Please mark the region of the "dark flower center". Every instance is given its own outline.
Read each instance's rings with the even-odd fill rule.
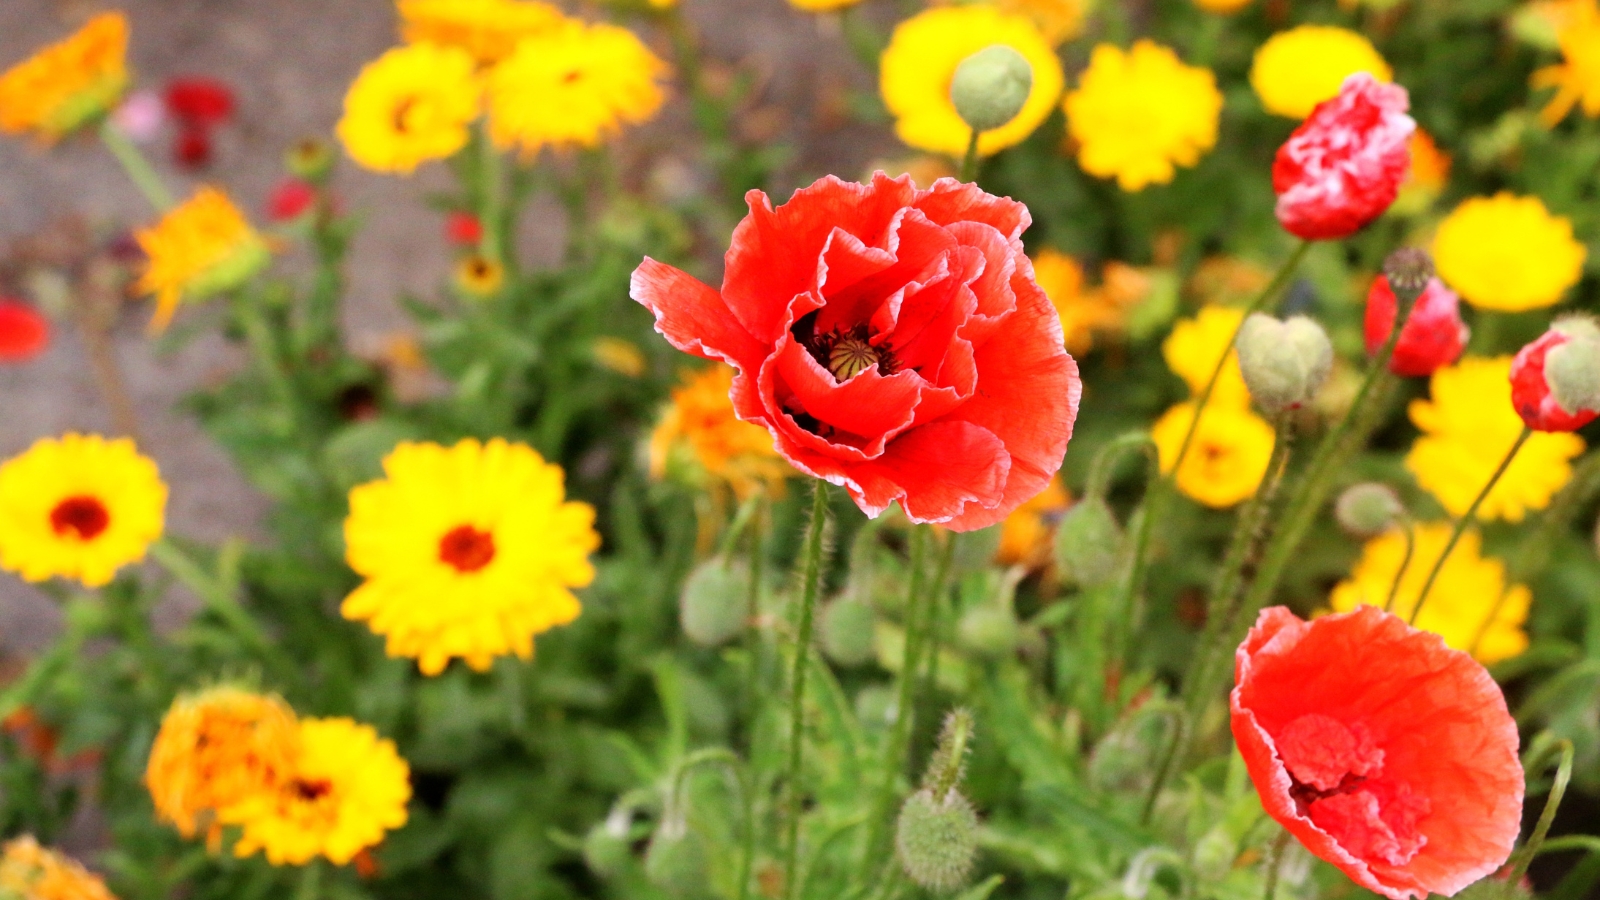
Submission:
[[[332,783],[325,779],[313,780],[295,779],[291,785],[291,789],[298,799],[308,802],[313,802],[329,795],[332,791]]]
[[[791,331],[818,363],[828,370],[840,383],[876,365],[881,375],[888,376],[898,370],[898,362],[893,352],[886,347],[874,346],[867,325],[858,325],[848,329],[837,329],[821,334],[814,333],[816,313],[811,313],[797,322]]]
[[[52,510],[50,517],[52,528],[57,535],[62,537],[73,536],[82,541],[92,540],[104,532],[109,525],[109,513],[101,501],[93,496],[75,496],[63,500]]]
[[[440,559],[463,573],[475,572],[485,567],[493,560],[496,550],[492,533],[477,530],[469,525],[460,525],[443,536],[440,542],[439,555]]]

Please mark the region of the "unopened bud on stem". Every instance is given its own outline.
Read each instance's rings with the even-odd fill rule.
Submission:
[[[1405,507],[1397,494],[1387,485],[1376,483],[1362,483],[1351,486],[1343,492],[1336,503],[1335,512],[1337,522],[1350,535],[1359,539],[1367,539],[1383,534],[1400,522],[1406,513]]]
[[[1121,530],[1110,507],[1100,497],[1088,496],[1073,506],[1066,512],[1058,526],[1055,544],[1056,561],[1064,576],[1086,589],[1108,584],[1115,577],[1117,560],[1123,537]]]
[[[1330,375],[1333,359],[1333,349],[1327,334],[1318,323],[1308,317],[1297,316],[1283,322],[1261,313],[1254,313],[1246,319],[1239,333],[1237,344],[1241,372],[1253,398],[1271,416],[1296,408],[1312,400]]]
[[[1544,374],[1552,396],[1563,410],[1573,416],[1584,410],[1593,411],[1600,410],[1600,328],[1593,319],[1585,317],[1569,317],[1555,323],[1554,329],[1570,338],[1567,342],[1551,349],[1546,356]]]
[[[1433,262],[1430,255],[1420,248],[1402,248],[1391,253],[1384,263],[1383,271],[1399,301],[1402,309],[1408,309],[1426,288],[1435,273]]]
[[[978,820],[972,805],[955,789],[937,798],[932,791],[923,788],[909,797],[903,806],[897,821],[895,844],[898,857],[907,876],[919,885],[931,891],[946,892],[961,887],[969,879],[977,851]]]
[[[1030,64],[1017,50],[1005,44],[994,44],[968,57],[957,68],[951,83],[951,100],[963,121],[979,133],[1004,126],[1020,113],[1032,90],[1033,74]]]

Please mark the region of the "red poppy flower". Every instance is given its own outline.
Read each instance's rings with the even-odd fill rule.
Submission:
[[[1365,72],[1348,76],[1337,96],[1320,104],[1279,150],[1273,166],[1273,189],[1278,196],[1277,217],[1287,231],[1306,240],[1340,239],[1352,235],[1383,213],[1394,201],[1410,167],[1410,139],[1417,125],[1406,113],[1410,103],[1405,88],[1378,82]]]
[[[448,214],[445,225],[446,240],[453,245],[462,246],[475,245],[481,241],[483,236],[483,228],[478,218],[470,213],[458,211]]]
[[[216,79],[200,76],[174,78],[168,83],[165,93],[166,105],[172,116],[184,124],[205,127],[222,123],[229,119],[233,113],[235,104],[232,90],[224,83]]]
[[[1236,684],[1231,701],[1233,734],[1268,813],[1315,855],[1335,865],[1363,887],[1397,900],[1434,893],[1449,896],[1496,870],[1508,859],[1519,832],[1524,788],[1516,728],[1500,690],[1484,668],[1466,653],[1448,648],[1439,636],[1409,627],[1402,619],[1369,606],[1304,622],[1284,607],[1266,608],[1237,652]]]
[[[20,363],[29,361],[43,352],[49,346],[50,332],[49,321],[32,307],[18,301],[0,298],[0,363]]]
[[[268,198],[268,217],[275,222],[288,222],[299,218],[312,208],[316,200],[316,189],[306,182],[297,178],[290,177],[282,180],[274,188]]]
[[[1438,279],[1433,277],[1419,298],[1399,338],[1389,365],[1390,372],[1402,377],[1426,377],[1460,358],[1471,332],[1459,313],[1459,297]],[[1387,278],[1380,274],[1374,281],[1369,292],[1365,317],[1366,348],[1369,355],[1376,355],[1388,340],[1397,312],[1397,299]]]
[[[1546,378],[1546,358],[1551,351],[1574,339],[1563,322],[1558,322],[1540,338],[1523,348],[1514,359],[1511,370],[1513,406],[1529,428],[1547,432],[1576,431],[1600,417],[1600,410],[1581,408],[1569,413],[1557,400]]]
[[[796,468],[845,487],[862,510],[873,517],[898,500],[911,519],[965,531],[992,525],[1045,489],[1065,454],[1082,390],[1075,363],[1063,348],[1059,317],[1036,281],[1019,237],[1031,220],[1025,206],[948,178],[919,191],[909,177],[893,179],[879,172],[867,186],[824,177],[775,210],[759,190],[746,195],[752,212],[735,229],[720,293],[678,270],[647,258],[633,275],[631,295],[655,313],[657,330],[679,349],[732,364],[738,371],[731,393],[739,417],[767,427],[780,453]]]
[[[173,152],[174,161],[179,167],[191,170],[203,168],[211,163],[213,156],[213,143],[208,129],[202,126],[187,126],[174,137]]]

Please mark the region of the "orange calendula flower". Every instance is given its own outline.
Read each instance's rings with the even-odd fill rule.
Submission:
[[[135,238],[149,260],[135,287],[138,292],[156,295],[157,308],[149,328],[158,333],[168,327],[182,300],[198,301],[237,288],[264,268],[270,259],[269,246],[223,191],[205,185],[189,200],[168,212],[157,224],[136,233]]]
[[[1082,265],[1071,256],[1047,248],[1032,259],[1036,279],[1055,307],[1060,318],[1067,350],[1076,356],[1092,350],[1095,334],[1119,334],[1125,330],[1131,310],[1148,297],[1151,289],[1150,277],[1139,269],[1120,262],[1108,262],[1102,270],[1102,284],[1096,287],[1087,286]]]
[[[234,820],[241,805],[261,794],[273,793],[290,771],[299,748],[295,714],[280,698],[225,684],[176,699],[162,721],[144,775],[158,818],[175,826],[187,838],[204,829],[212,842],[220,838],[220,824]]]
[[[46,142],[54,142],[111,111],[121,99],[129,80],[125,62],[129,26],[124,15],[116,11],[95,16],[71,37],[45,48],[0,75],[0,133],[31,134]]]
[[[67,856],[39,845],[34,837],[27,835],[8,841],[0,851],[0,896],[12,900],[116,900],[101,879]]]
[[[510,55],[519,41],[561,26],[566,18],[556,6],[534,0],[396,0],[402,38],[409,43],[427,43],[459,47],[469,52],[480,64],[491,65]]]
[[[649,468],[652,478],[661,479],[671,471],[695,482],[707,477],[727,483],[737,497],[744,498],[763,488],[771,493],[781,492],[783,480],[794,472],[778,454],[766,428],[738,419],[730,397],[734,374],[732,367],[718,364],[686,375],[682,385],[673,391],[671,402],[652,433],[649,442]]]
[[[1600,9],[1592,2],[1569,7],[1557,31],[1558,43],[1564,58],[1562,63],[1541,68],[1531,75],[1530,83],[1533,88],[1557,88],[1555,94],[1540,114],[1541,121],[1550,128],[1564,119],[1575,106],[1581,106],[1584,115],[1590,118],[1600,117]]]
[[[1402,182],[1399,195],[1391,208],[1397,213],[1411,215],[1421,213],[1431,206],[1448,184],[1454,160],[1449,153],[1441,149],[1430,135],[1419,127],[1413,134],[1410,143],[1411,166],[1406,180]]]
[[[1067,509],[1072,501],[1057,475],[1039,495],[1023,504],[1002,522],[1000,540],[994,561],[1002,565],[1024,565],[1030,568],[1042,566],[1049,559],[1055,522]]]

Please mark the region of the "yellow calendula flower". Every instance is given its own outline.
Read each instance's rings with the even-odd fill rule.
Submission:
[[[999,546],[994,560],[1001,565],[1022,565],[1032,568],[1043,566],[1050,557],[1055,523],[1071,504],[1071,498],[1057,475],[1051,479],[1044,491],[1019,507],[1002,522]]]
[[[275,792],[291,771],[299,747],[295,713],[280,698],[229,685],[221,685],[175,699],[162,721],[150,753],[144,778],[159,820],[173,824],[183,836],[192,838],[202,828],[213,843],[220,837],[221,823],[235,819],[239,806],[261,795]]]
[[[650,477],[660,479],[672,471],[696,482],[706,477],[728,484],[737,497],[745,498],[762,489],[775,494],[781,492],[784,479],[794,472],[775,450],[771,435],[763,427],[737,418],[730,396],[734,374],[732,367],[718,364],[685,374],[682,385],[673,391],[671,401],[651,434],[648,447]]]
[[[1469,529],[1451,552],[1414,624],[1421,629],[1439,634],[1450,647],[1471,653],[1482,663],[1489,664],[1521,654],[1529,640],[1523,629],[1531,600],[1531,592],[1523,585],[1507,585],[1507,569],[1501,561],[1481,555],[1481,536]],[[1404,532],[1396,529],[1367,542],[1349,578],[1337,584],[1330,598],[1333,612],[1350,612],[1362,605],[1384,608],[1406,555],[1407,540]],[[1415,550],[1396,591],[1392,612],[1409,620],[1427,577],[1443,553],[1454,527],[1450,522],[1422,523],[1414,527]]]
[[[1194,0],[1196,6],[1208,12],[1225,15],[1238,12],[1249,6],[1254,0]]]
[[[505,268],[500,262],[477,254],[473,254],[464,257],[455,265],[453,276],[454,286],[466,297],[474,299],[483,299],[491,297],[499,293],[505,282]]]
[[[1556,93],[1540,114],[1541,121],[1548,127],[1553,127],[1565,118],[1575,106],[1581,106],[1584,115],[1590,118],[1600,117],[1600,10],[1592,1],[1587,3],[1573,5],[1557,30],[1557,38],[1564,62],[1542,68],[1533,73],[1529,83],[1534,89],[1557,88]]]
[[[1431,378],[1429,400],[1416,400],[1408,407],[1411,420],[1423,433],[1413,445],[1404,463],[1420,484],[1453,516],[1462,516],[1492,476],[1525,427],[1511,403],[1510,372],[1512,357],[1493,358],[1467,357],[1455,365],[1438,370]],[[1478,512],[1479,520],[1521,522],[1529,510],[1543,509],[1572,476],[1570,460],[1584,452],[1585,442],[1575,434],[1563,432],[1536,432],[1529,438],[1505,473],[1496,483]]]
[[[45,48],[0,75],[0,133],[31,134],[46,142],[54,142],[116,108],[129,82],[125,61],[129,26],[123,13],[107,12],[90,19],[78,32],[58,43]]]
[[[402,38],[410,43],[425,43],[462,48],[481,64],[491,65],[510,55],[520,40],[560,27],[566,19],[558,7],[535,0],[396,0]]]
[[[606,23],[589,24],[573,21],[558,29],[520,43],[516,51],[490,73],[488,80],[489,125],[492,138],[502,148],[518,147],[525,159],[535,155],[543,148],[596,147],[628,125],[637,125],[652,119],[666,100],[661,82],[667,72],[667,66],[629,30]]]
[[[261,850],[272,865],[304,865],[321,856],[338,865],[348,864],[359,852],[380,843],[387,832],[405,825],[410,795],[410,768],[391,741],[380,737],[372,727],[346,718],[301,719],[297,726],[298,750],[293,767],[274,792],[257,795],[230,815],[231,823],[243,826],[234,850],[241,859]]]
[[[1255,494],[1267,472],[1275,441],[1273,427],[1246,408],[1213,404],[1206,407],[1175,480],[1180,492],[1202,504],[1219,509],[1234,506]],[[1151,436],[1156,444],[1163,472],[1171,473],[1195,414],[1195,403],[1187,402],[1170,408],[1152,427]]]
[[[1006,12],[1025,15],[1033,21],[1050,46],[1058,46],[1082,33],[1084,23],[1093,5],[1093,0],[999,0],[999,8]]]
[[[1453,164],[1452,156],[1440,148],[1428,133],[1418,127],[1410,140],[1411,166],[1392,209],[1399,215],[1418,215],[1431,207],[1447,185]]]
[[[28,835],[9,840],[0,850],[0,896],[10,900],[116,900],[101,879],[74,860],[58,852],[41,846],[32,835]]]
[[[1129,192],[1172,181],[1177,166],[1192,167],[1216,142],[1223,100],[1209,68],[1185,66],[1173,50],[1141,38],[1127,53],[1108,43],[1095,47],[1077,89],[1069,93],[1064,102],[1069,134],[1076,145],[1079,164],[1087,173],[1104,178],[1116,178],[1121,189]]]
[[[495,657],[508,654],[531,659],[534,635],[576,619],[581,607],[571,589],[588,585],[596,574],[587,556],[600,546],[591,505],[566,500],[563,471],[527,446],[496,438],[485,444],[469,438],[447,448],[433,443],[402,443],[383,460],[386,478],[356,487],[350,494],[350,513],[344,524],[348,564],[366,580],[343,601],[344,618],[366,622],[375,633],[386,636],[389,656],[416,658],[424,674],[437,675],[456,656],[480,672],[488,669]]]
[[[1238,355],[1233,345],[1235,337],[1244,319],[1244,311],[1236,308],[1212,305],[1201,308],[1196,316],[1178,321],[1162,346],[1163,357],[1171,370],[1185,381],[1193,395],[1198,396],[1204,389],[1225,353],[1230,360],[1223,369],[1211,396],[1209,405],[1236,408],[1249,408],[1250,396],[1238,364]]]
[[[1520,197],[1504,192],[1489,198],[1472,198],[1462,203],[1440,224],[1431,248],[1439,276],[1466,301],[1481,309],[1516,312],[1549,307],[1560,302],[1564,293],[1580,281],[1587,252],[1585,246],[1574,238],[1570,219],[1551,214],[1538,196]]]
[[[839,10],[859,3],[862,0],[789,0],[790,5],[797,9],[808,12],[827,12]]]
[[[147,257],[147,264],[134,289],[141,294],[155,294],[157,305],[150,327],[154,333],[166,329],[182,300],[199,301],[242,285],[268,264],[271,255],[267,243],[226,195],[215,187],[203,186],[189,200],[166,213],[154,226],[138,231],[134,237]]]
[[[459,47],[420,43],[390,49],[362,69],[345,96],[343,114],[335,129],[349,156],[361,166],[379,172],[410,174],[422,163],[451,157],[469,142],[469,125],[479,116],[482,106],[482,89],[473,56]]]
[[[1006,44],[1020,53],[1030,64],[1033,74],[1033,87],[1020,113],[1006,125],[980,134],[978,152],[987,156],[1023,141],[1048,117],[1064,87],[1064,73],[1052,47],[1028,16],[1004,13],[986,4],[930,8],[898,24],[881,58],[880,87],[883,99],[895,122],[896,135],[907,145],[926,151],[963,156],[969,143],[972,129],[960,118],[950,97],[950,87],[956,68],[968,57],[994,44]]]
[[[1032,258],[1036,280],[1055,306],[1062,325],[1066,347],[1071,354],[1080,355],[1092,349],[1096,334],[1119,334],[1125,329],[1129,313],[1148,296],[1151,288],[1149,275],[1136,268],[1120,262],[1107,263],[1102,272],[1102,285],[1095,287],[1087,286],[1083,267],[1074,257],[1047,248]]]
[[[40,439],[22,454],[0,465],[0,567],[34,583],[57,577],[72,578],[92,588],[108,584],[120,567],[143,560],[148,546],[162,535],[167,491],[154,462],[138,453],[131,439],[105,440],[99,436],[69,433],[58,439]]]
[[[1307,117],[1319,103],[1337,96],[1345,79],[1356,72],[1367,72],[1380,81],[1392,81],[1392,70],[1368,39],[1359,33],[1334,26],[1303,25],[1274,35],[1256,51],[1249,77],[1251,84],[1266,110],[1273,114],[1299,119]]]

